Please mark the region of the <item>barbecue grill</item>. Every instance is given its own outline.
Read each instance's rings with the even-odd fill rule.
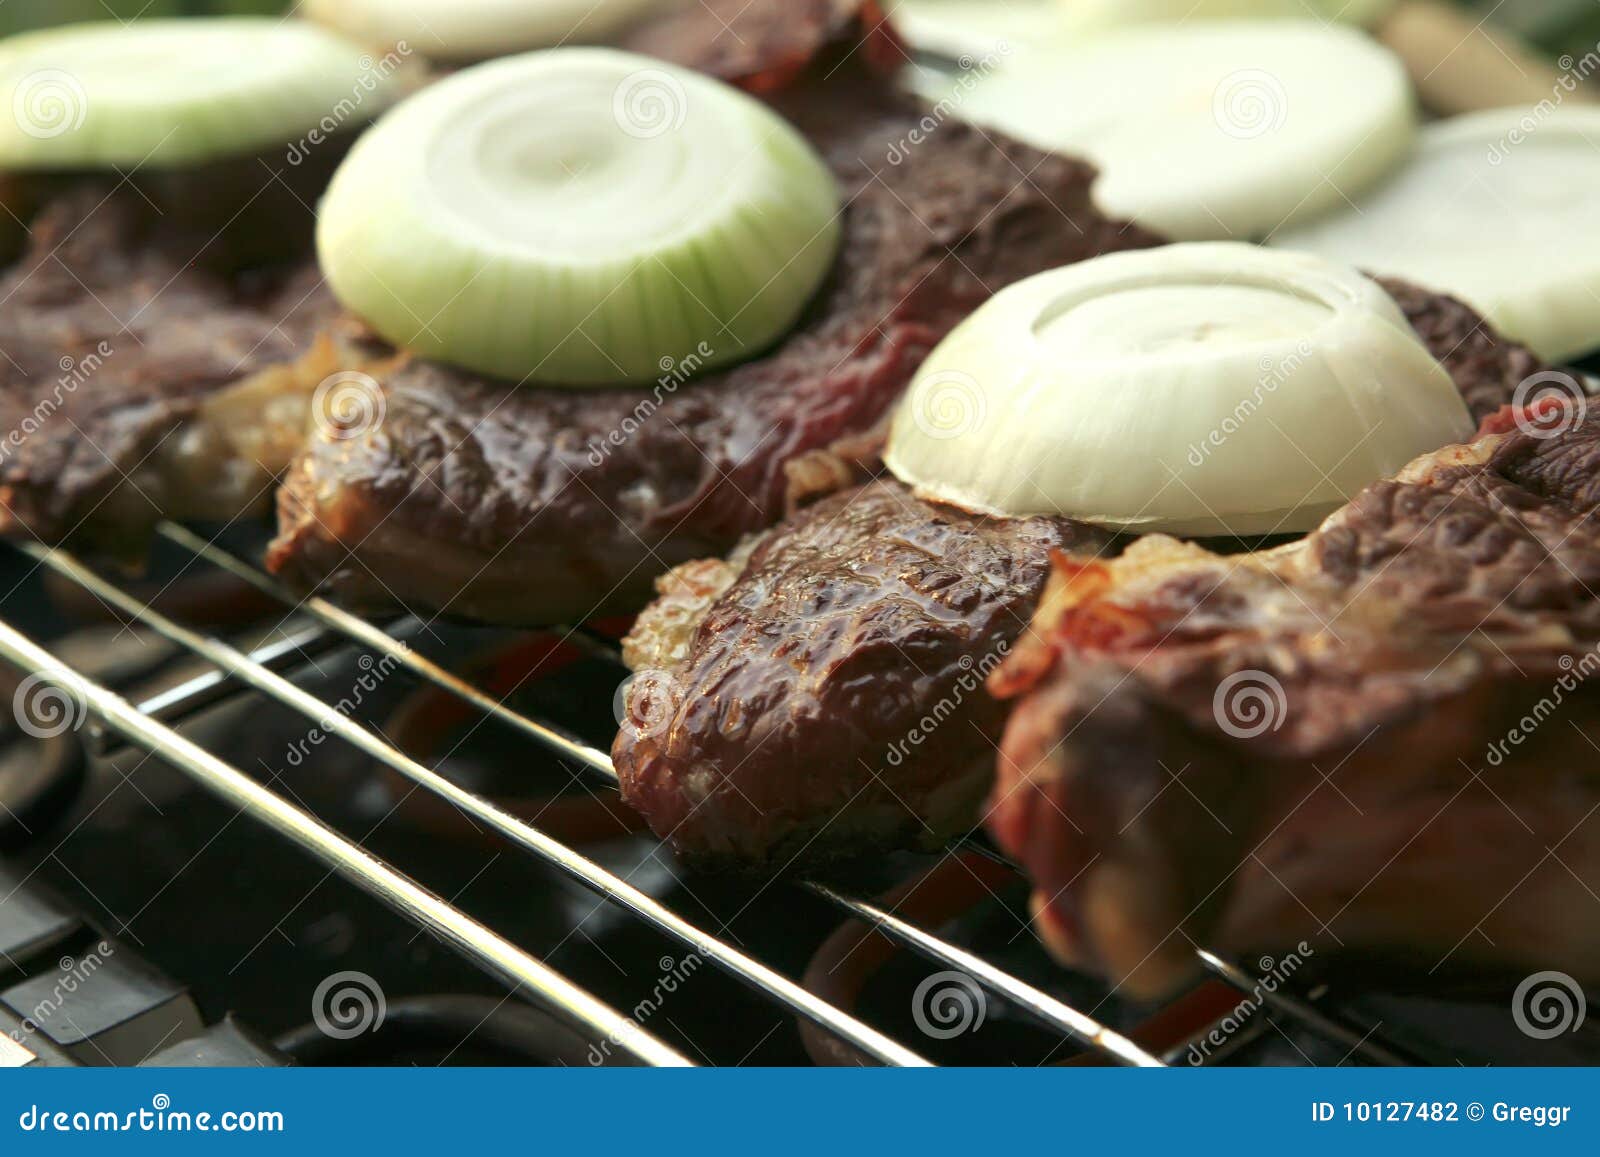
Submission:
[[[131,701],[35,641],[11,622],[0,620],[0,654],[24,673],[45,678],[87,713],[88,739],[101,752],[125,747],[149,753],[277,837],[282,854],[308,856],[425,931],[590,1042],[611,1042],[605,1053],[656,1066],[739,1061],[738,1057],[705,1056],[675,1037],[670,1020],[640,1024],[626,1009],[595,994],[587,977],[565,973],[420,883],[406,863],[388,860],[312,813],[279,775],[257,776],[179,731],[178,725],[205,710],[254,695],[299,715],[332,746],[345,745],[369,759],[364,775],[396,777],[408,795],[449,808],[502,853],[524,856],[583,885],[604,905],[655,930],[706,967],[744,985],[783,1016],[797,1018],[812,1056],[832,1060],[914,1066],[930,1063],[930,1047],[959,1062],[961,1041],[918,1021],[919,1033],[840,993],[850,985],[829,983],[866,938],[917,965],[912,974],[945,977],[1054,1039],[1051,1060],[1140,1066],[1224,1062],[1245,1058],[1253,1047],[1277,1045],[1257,1062],[1396,1064],[1456,1059],[1417,1053],[1414,1031],[1400,1044],[1383,1027],[1395,1010],[1350,1014],[1336,985],[1299,977],[1263,989],[1254,962],[1233,961],[1196,947],[1210,980],[1162,1010],[1127,1012],[1110,993],[1077,1002],[1058,995],[1047,968],[1036,980],[960,920],[929,923],[861,891],[860,877],[786,879],[759,890],[745,903],[782,910],[796,889],[849,921],[829,969],[815,961],[804,982],[706,919],[692,918],[524,815],[399,750],[382,727],[315,695],[295,673],[312,657],[343,652],[406,674],[425,692],[554,756],[575,784],[603,788],[616,782],[603,734],[585,735],[512,706],[512,696],[457,676],[409,642],[428,631],[413,617],[379,625],[316,597],[300,598],[218,541],[169,521],[158,530],[185,570],[221,572],[281,605],[276,635],[265,643],[237,645],[182,623],[65,549],[23,546],[30,583],[49,575],[209,667],[169,689]],[[578,627],[554,632],[562,643],[623,678],[616,643],[595,629]],[[982,873],[950,865],[987,864],[996,874],[1010,871],[999,855],[976,837],[948,850],[934,865],[981,881]],[[1435,1026],[1451,1020],[1449,1005],[1431,1010]]]

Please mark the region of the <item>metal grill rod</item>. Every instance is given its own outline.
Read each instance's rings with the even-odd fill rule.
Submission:
[[[167,727],[140,714],[122,698],[70,668],[8,624],[0,620],[0,655],[25,671],[43,674],[129,741],[179,769],[207,789],[282,834],[378,900],[427,929],[511,985],[515,992],[525,986],[573,1023],[619,1042],[632,1055],[654,1065],[691,1066],[691,1061],[555,971],[313,817],[296,808],[237,769]]]
[[[1373,1039],[1374,1034],[1361,1035],[1326,1015],[1306,1001],[1283,991],[1268,991],[1258,985],[1238,966],[1208,950],[1198,948],[1196,953],[1206,968],[1235,988],[1247,994],[1260,993],[1260,999],[1268,1008],[1299,1021],[1325,1038],[1347,1047],[1354,1053],[1359,1053],[1376,1064],[1386,1066],[1413,1066],[1418,1062]]]
[[[1157,1058],[1080,1012],[952,944],[859,901],[828,891],[825,897],[873,923],[880,923],[878,913],[895,922],[885,930],[895,933],[915,951],[929,959],[946,964],[958,959],[973,961],[971,972],[977,981],[1010,1000],[1046,1024],[1104,1052],[1112,1059],[1124,1064],[1161,1065]],[[162,526],[166,537],[293,606],[295,599],[271,578],[179,525],[168,523]],[[427,668],[410,667],[428,680],[453,692],[458,686],[471,688],[474,704],[482,699],[496,704],[495,717],[528,725],[519,729],[545,743],[544,735],[551,730],[541,723],[528,719],[495,701],[430,661],[421,660]],[[363,626],[359,641],[403,662],[413,654],[365,622],[338,608],[314,598],[298,605],[310,610],[312,603],[319,603],[331,613],[330,623],[350,621]],[[595,757],[584,761],[588,768],[614,785],[618,778],[609,756],[589,747]],[[617,659],[615,644],[591,633],[586,638],[586,647],[606,657]],[[358,738],[351,740],[391,766],[396,766],[388,756],[396,754],[384,744],[378,752]],[[585,881],[653,922],[659,922],[601,884]],[[846,1016],[798,985],[792,987],[822,1008]],[[290,689],[326,711],[326,705],[295,686]],[[458,793],[469,799],[479,799],[443,780],[451,793]],[[672,916],[690,934],[704,936],[691,926]],[[526,842],[519,833],[503,833],[526,846]],[[534,831],[514,819],[510,820],[522,832]],[[411,771],[397,767],[402,774],[418,779]],[[616,879],[602,869],[594,868],[601,876]],[[567,855],[578,855],[556,843]],[[493,804],[479,800],[483,806],[493,810]],[[551,744],[560,752],[567,749],[559,744]],[[554,843],[537,832],[541,840]],[[344,719],[354,729],[360,726]]]
[[[234,677],[282,703],[417,784],[443,798],[464,813],[693,948],[702,957],[775,998],[879,1060],[893,1065],[926,1066],[929,1062],[748,955],[692,925],[648,895],[567,846],[408,757],[370,731],[280,675],[255,665],[238,648],[184,628],[58,549],[27,545],[22,549],[43,564],[77,582],[164,637],[199,654]],[[389,640],[386,653],[406,654],[410,651]]]
[[[1035,1017],[1131,1065],[1166,1064],[1138,1046],[1049,995],[989,964],[983,959],[906,922],[870,902],[849,897],[818,883],[803,880],[800,885],[905,943],[925,957],[950,967],[963,968],[983,985],[1005,995]],[[1275,1011],[1381,1065],[1416,1064],[1369,1034],[1363,1037],[1328,1017],[1309,1002],[1286,993],[1262,994]],[[1232,987],[1248,995],[1255,987],[1247,974],[1209,951],[1196,949],[1202,964]],[[611,639],[580,626],[574,629],[574,639],[582,634],[584,647],[592,653],[621,664],[621,651]],[[970,836],[960,839],[960,847],[1017,870],[1017,864],[987,842]]]
[[[611,772],[608,754],[562,729],[524,717],[431,660],[407,648],[397,648],[385,631],[316,595],[297,600],[270,576],[176,523],[164,520],[158,527],[158,533],[214,565],[230,573],[276,599],[288,603],[323,624],[403,664],[413,674],[448,691],[495,718],[569,758],[602,773]]]
[[[1163,1062],[1128,1038],[1108,1028],[1061,1001],[1007,973],[974,954],[931,935],[882,908],[868,902],[849,898],[820,883],[807,882],[804,887],[938,962],[964,972],[986,987],[1002,994],[1036,1018],[1048,1024],[1066,1029],[1073,1037],[1127,1065],[1139,1067],[1165,1067]]]
[[[240,688],[226,672],[213,668],[135,703],[136,710],[147,717],[171,725],[209,707],[227,701]],[[250,661],[273,671],[285,671],[315,656],[350,644],[334,632],[320,626],[308,626],[248,652]],[[91,735],[91,748],[96,754],[110,755],[126,746],[123,737],[96,724]]]

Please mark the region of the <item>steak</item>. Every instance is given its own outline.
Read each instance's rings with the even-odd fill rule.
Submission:
[[[625,799],[702,866],[811,862],[870,846],[938,846],[970,828],[992,779],[994,744],[1004,713],[981,685],[1026,625],[1043,587],[1054,549],[1093,550],[1111,541],[1105,533],[1058,517],[999,521],[919,500],[897,481],[883,479],[815,503],[732,559],[687,563],[659,581],[662,598],[641,615],[627,641],[625,660],[636,671],[614,753]]]
[[[1062,556],[1032,631],[991,680],[993,689],[1014,700],[988,823],[1034,879],[1036,922],[1047,944],[1064,960],[1101,972],[1133,996],[1163,995],[1191,977],[1195,944],[1242,955],[1302,948],[1376,955],[1420,969],[1554,969],[1600,981],[1600,921],[1592,918],[1600,883],[1600,679],[1600,541],[1593,518],[1600,501],[1600,416],[1581,418],[1581,404],[1552,429],[1507,411],[1470,445],[1446,447],[1367,489],[1299,543],[1232,558],[1156,535],[1135,543],[1115,561]]]
[[[872,4],[757,2],[689,9],[641,33],[633,45],[712,69],[757,91],[809,136],[836,174],[845,200],[842,246],[834,268],[795,329],[768,352],[732,368],[697,375],[697,351],[664,351],[663,378],[653,387],[609,389],[530,388],[416,360],[380,374],[384,420],[368,429],[318,431],[287,477],[268,566],[293,583],[369,610],[396,606],[501,622],[548,622],[637,607],[648,599],[651,577],[682,561],[724,552],[785,513],[790,461],[872,427],[888,410],[927,351],[992,292],[1032,273],[1108,251],[1154,244],[1158,238],[1100,215],[1090,202],[1091,169],[951,121],[926,130],[930,112],[899,93],[877,67],[896,47]]]
[[[1052,551],[1112,554],[1125,542],[1063,519],[996,519],[917,499],[898,481],[884,478],[817,503],[724,560],[689,562],[657,582],[661,597],[638,619],[624,656],[637,675],[613,753],[625,799],[692,861],[768,868],[902,845],[932,845],[979,822],[978,799],[991,777],[1005,711],[969,686],[1005,654],[1037,604]],[[1507,402],[1539,363],[1523,347],[1499,339],[1461,303],[1392,281],[1386,285],[1481,418]],[[846,484],[871,447],[857,444],[848,463],[824,455],[792,464],[791,472],[808,492]]]
[[[154,522],[163,515],[227,518],[268,507],[273,480],[301,440],[310,393],[338,361],[332,341],[313,342],[338,313],[310,259],[251,271],[214,267],[189,231],[153,209],[147,191],[77,179],[45,202],[31,222],[21,255],[0,279],[0,534],[55,543],[71,539],[123,554],[140,551]],[[219,237],[215,257],[228,247]]]

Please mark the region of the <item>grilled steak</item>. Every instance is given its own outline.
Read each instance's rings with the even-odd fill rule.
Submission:
[[[689,563],[659,581],[662,598],[641,616],[627,642],[627,662],[636,672],[615,754],[626,800],[700,862],[765,863],[773,867],[871,846],[940,843],[969,828],[992,779],[994,740],[1004,715],[981,685],[1026,624],[1045,581],[1051,550],[1092,551],[1111,539],[1093,528],[1054,517],[999,522],[916,499],[899,482],[884,480],[818,502],[732,560]]]
[[[334,366],[333,345],[325,343],[290,370],[337,313],[310,261],[249,273],[211,271],[187,229],[173,229],[140,191],[79,180],[38,210],[21,256],[0,279],[0,479],[0,534],[54,542],[71,538],[115,550],[136,551],[161,514],[227,517],[267,504],[273,479],[301,440],[309,392]]]
[[[794,517],[730,558],[685,564],[658,582],[662,597],[639,617],[625,657],[640,676],[629,691],[629,714],[613,748],[625,798],[691,859],[764,866],[907,843],[931,844],[976,823],[975,801],[991,771],[1004,713],[968,688],[973,670],[987,670],[1019,635],[1040,591],[1052,549],[1101,553],[1109,540],[1096,530],[1058,519],[988,519],[916,499],[899,482],[884,480],[836,496]],[[1480,417],[1503,405],[1538,364],[1528,350],[1496,338],[1465,305],[1398,283],[1385,283]],[[814,490],[849,477],[845,463],[807,462],[805,489]]]
[[[731,549],[743,535],[771,526],[786,509],[786,462],[871,426],[884,414],[930,347],[996,289],[1034,272],[1106,251],[1153,244],[1154,236],[1102,218],[1089,201],[1090,169],[954,123],[923,131],[924,109],[902,97],[871,65],[893,40],[861,4],[743,4],[728,32],[700,5],[685,11],[694,37],[670,20],[637,45],[670,55],[680,44],[698,46],[691,60],[751,85],[810,136],[837,174],[846,200],[842,247],[834,270],[794,331],[767,353],[727,370],[695,376],[696,351],[672,351],[657,386],[600,391],[530,388],[418,361],[381,375],[384,419],[369,430],[324,430],[294,465],[280,499],[280,530],[268,566],[294,582],[369,608],[397,604],[493,621],[538,622],[638,607],[648,596],[651,577],[678,562]]]
[[[998,693],[1018,698],[1005,735],[989,825],[1034,877],[1038,928],[1061,958],[1101,971],[1135,995],[1159,995],[1190,976],[1194,943],[1252,956],[1298,943],[1396,957],[1430,971],[1457,966],[1553,969],[1600,981],[1600,922],[1592,918],[1600,881],[1600,679],[1600,540],[1593,517],[1600,500],[1600,416],[1561,431],[1501,420],[1473,444],[1443,448],[1368,489],[1297,544],[1230,558],[1154,535],[1112,561],[1062,557],[1033,631],[991,680]]]

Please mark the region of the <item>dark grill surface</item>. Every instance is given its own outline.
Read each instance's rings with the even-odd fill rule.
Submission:
[[[233,534],[211,541],[169,524],[151,572],[137,579],[95,571],[64,552],[6,551],[0,649],[22,671],[57,670],[76,729],[47,741],[15,735],[0,765],[0,799],[8,808],[0,930],[41,883],[131,960],[185,987],[206,1025],[235,1013],[240,1038],[307,1063],[597,1063],[798,1064],[812,1060],[955,1064],[1128,1063],[1575,1063],[1600,1057],[1591,1029],[1543,1042],[1519,1034],[1508,1009],[1515,978],[1481,980],[1465,991],[1380,968],[1310,962],[1264,995],[1257,982],[1278,962],[1206,960],[1214,979],[1162,1009],[1133,1006],[1048,962],[1027,928],[1025,883],[982,844],[838,869],[825,881],[690,875],[614,801],[605,753],[621,671],[610,638],[589,629],[532,635],[407,620],[376,630],[322,604],[284,597],[250,564],[260,543]],[[320,985],[354,971],[382,992],[385,1021],[348,1036],[313,1025]],[[160,719],[295,810],[340,833],[329,840],[220,784],[165,727],[129,734]],[[291,679],[280,685],[255,664],[242,682],[215,674],[238,659],[223,638]],[[929,994],[954,984],[954,1019],[942,1022]],[[426,888],[398,896],[385,864]],[[444,669],[472,673],[471,686],[448,686]],[[107,687],[131,704],[116,719]],[[146,600],[194,630],[151,615]],[[199,1064],[240,1056],[213,1048]],[[79,747],[95,750],[80,781]]]

